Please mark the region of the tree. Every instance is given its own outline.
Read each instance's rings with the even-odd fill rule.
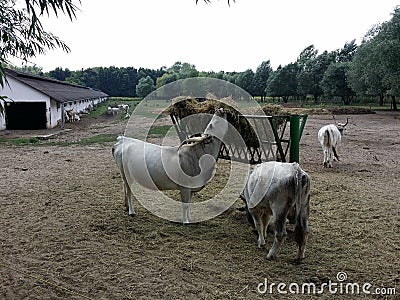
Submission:
[[[252,95],[254,95],[253,88],[253,84],[254,72],[250,69],[246,70],[246,71],[239,73],[234,83]]]
[[[336,57],[336,53],[334,52],[329,53],[325,51],[320,55],[316,56],[312,56],[307,60],[305,60],[301,69],[298,76],[298,93],[304,96],[308,95],[313,95],[314,99],[314,103],[318,103],[318,97],[322,95],[323,91],[320,84],[323,78],[325,72],[331,63],[335,61]]]
[[[25,65],[21,67],[5,66],[9,68],[10,68],[26,73],[39,76],[43,76],[44,74],[42,68],[43,67],[35,66],[29,66]]]
[[[330,64],[325,73],[323,78],[321,82],[321,86],[323,90],[324,94],[332,97],[337,96],[341,97],[343,104],[349,104],[355,95],[355,93],[350,86],[348,82],[347,76],[347,72],[349,68],[349,62],[338,62]]]
[[[270,64],[269,60],[261,63],[261,64],[257,69],[254,75],[253,81],[254,93],[256,95],[261,96],[261,101],[263,101],[265,97],[265,91],[267,84],[268,79],[272,72],[273,71]]]
[[[0,0],[0,71],[0,86],[4,86],[4,66],[10,63],[9,58],[19,58],[26,62],[32,57],[44,53],[49,49],[60,48],[69,53],[69,48],[61,39],[49,32],[45,31],[41,23],[40,18],[44,16],[54,14],[56,17],[61,12],[69,17],[71,21],[76,17],[77,6],[70,0],[61,1],[57,0],[25,0],[25,9],[17,8],[16,3],[17,0]]]
[[[297,96],[297,77],[299,70],[297,63],[292,63],[283,67],[278,67],[276,71],[271,74],[268,81],[266,90],[266,94],[273,97],[282,97],[285,103],[287,102],[289,97],[293,96]]]
[[[156,88],[160,88],[160,87],[172,82],[176,81],[180,78],[179,77],[177,73],[164,73],[162,76],[157,78],[156,83]]]
[[[353,58],[357,49],[357,45],[355,42],[355,40],[350,41],[352,42],[347,42],[344,46],[343,48],[338,51],[337,60],[339,62],[348,62],[352,61]]]
[[[153,79],[149,76],[140,78],[138,85],[136,87],[136,92],[137,96],[143,98],[155,90],[155,87]]]
[[[53,78],[61,81],[65,81],[66,79],[67,78],[71,76],[71,72],[67,67],[64,71],[63,68],[57,67],[56,69],[49,72],[49,76]]]
[[[397,110],[396,96],[400,94],[400,9],[398,6],[394,11],[392,19],[386,22],[372,28],[363,39],[362,43],[358,48],[354,56],[349,72],[350,83],[354,90],[359,93],[374,95],[378,95],[380,99],[380,104],[383,105],[383,101],[385,94],[391,96],[393,109]]]

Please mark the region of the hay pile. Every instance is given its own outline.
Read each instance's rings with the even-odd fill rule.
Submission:
[[[219,100],[212,94],[207,94],[206,99],[195,99],[191,97],[180,96],[173,99],[170,107],[168,108],[167,113],[168,113],[182,119],[190,115],[202,113],[213,114],[218,108],[223,108],[227,115],[227,120],[239,133],[242,137],[247,147],[259,147],[259,141],[256,133],[246,118],[240,117],[242,115],[238,110],[236,105],[231,97],[223,98]]]
[[[263,106],[262,105],[262,110],[265,115],[270,116],[285,115],[289,115],[293,114],[292,111],[280,105],[276,104],[267,104]]]

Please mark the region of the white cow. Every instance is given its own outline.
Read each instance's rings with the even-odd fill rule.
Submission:
[[[118,114],[120,110],[118,107],[108,107],[107,110],[107,114],[109,115],[113,114],[112,115]]]
[[[78,112],[77,112],[72,109],[68,110],[65,110],[65,118],[66,122],[71,122],[80,121],[80,117]]]
[[[304,258],[305,245],[308,237],[309,229],[308,217],[309,215],[310,179],[309,175],[300,168],[299,164],[295,163],[284,163],[271,161],[257,165],[252,172],[248,175],[242,197],[244,198],[246,205],[246,209],[253,219],[255,227],[258,233],[258,248],[265,248],[265,238],[270,217],[274,217],[275,238],[273,245],[269,251],[266,259],[274,259],[286,233],[285,223],[290,211],[295,207],[295,218],[296,222],[295,231],[295,240],[299,248],[296,259],[300,260]]]
[[[342,136],[346,126],[348,123],[348,118],[345,124],[341,123],[333,124],[326,125],[321,128],[318,133],[318,139],[322,147],[324,156],[323,165],[330,168],[332,167],[332,160],[339,160],[336,150],[341,141],[341,136]]]
[[[129,109],[129,105],[125,104],[120,104],[119,103],[118,108],[124,112],[126,114],[128,114]]]
[[[125,202],[130,216],[136,214],[132,205],[132,195],[131,186],[134,181],[147,188],[155,190],[180,190],[183,209],[183,224],[190,223],[189,210],[189,206],[191,202],[192,194],[202,189],[212,178],[215,166],[221,147],[221,142],[228,129],[228,123],[225,114],[222,109],[215,113],[203,133],[190,137],[179,146],[161,146],[126,137],[118,137],[118,141],[113,148],[113,155],[119,168],[124,184]],[[213,156],[212,161],[207,158],[206,154]]]

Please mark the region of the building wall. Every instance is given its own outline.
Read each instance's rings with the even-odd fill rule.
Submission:
[[[3,88],[0,88],[0,96],[6,96],[5,103],[1,99],[0,102],[7,106],[7,102],[46,102],[46,128],[52,128],[61,124],[62,114],[61,116],[62,109],[61,105],[64,105],[65,110],[73,110],[76,112],[81,113],[87,110],[89,106],[93,107],[107,99],[107,97],[101,98],[82,100],[78,100],[62,104],[56,101],[45,94],[18,81],[13,78],[7,77],[8,84],[5,84]],[[6,130],[5,113],[0,114],[0,130]]]
[[[0,130],[4,130],[6,129],[6,125],[4,115],[5,114],[4,109],[4,103],[1,99],[0,101],[0,103],[2,110],[0,110],[4,113],[1,114],[0,112]]]
[[[6,97],[5,104],[3,100],[3,105],[7,105],[7,102],[46,102],[46,120],[47,118],[46,127],[51,129],[50,116],[50,98],[46,95],[18,81],[13,78],[7,77],[8,83],[5,84],[3,88],[0,88],[0,96]],[[6,129],[5,118],[4,114],[0,116],[0,130]]]

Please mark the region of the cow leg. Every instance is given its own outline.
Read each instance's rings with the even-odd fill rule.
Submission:
[[[299,250],[297,256],[296,255],[296,260],[300,261],[300,260],[304,259],[305,255],[305,248],[307,237],[307,235],[306,235],[304,240],[301,244],[297,245],[299,246]]]
[[[183,189],[179,192],[181,193],[182,207],[182,214],[183,212],[182,218],[183,224],[189,224],[190,222],[190,207],[191,203],[192,193],[189,189]]]
[[[324,159],[323,162],[323,166],[325,167],[329,166],[327,165],[328,155],[328,151],[325,147],[323,150]]]
[[[262,216],[262,221],[264,233],[264,237],[267,237],[267,231],[271,215],[267,213],[264,213]]]
[[[328,163],[327,163],[329,168],[332,168],[332,159],[333,161],[332,149],[329,149],[328,156]]]
[[[126,209],[127,208],[129,216],[134,216],[136,213],[133,206],[132,201],[132,193],[130,187],[126,184],[124,184],[125,203],[125,205]]]
[[[275,235],[274,242],[267,256],[267,259],[271,260],[276,258],[276,254],[279,249],[286,234],[285,225],[287,214],[286,212],[286,214],[282,214],[278,215],[275,221]]]
[[[266,213],[265,212],[255,211],[250,211],[251,215],[252,215],[255,227],[258,233],[258,247],[261,249],[265,248],[265,239],[267,224],[268,226],[269,216],[264,214]]]

